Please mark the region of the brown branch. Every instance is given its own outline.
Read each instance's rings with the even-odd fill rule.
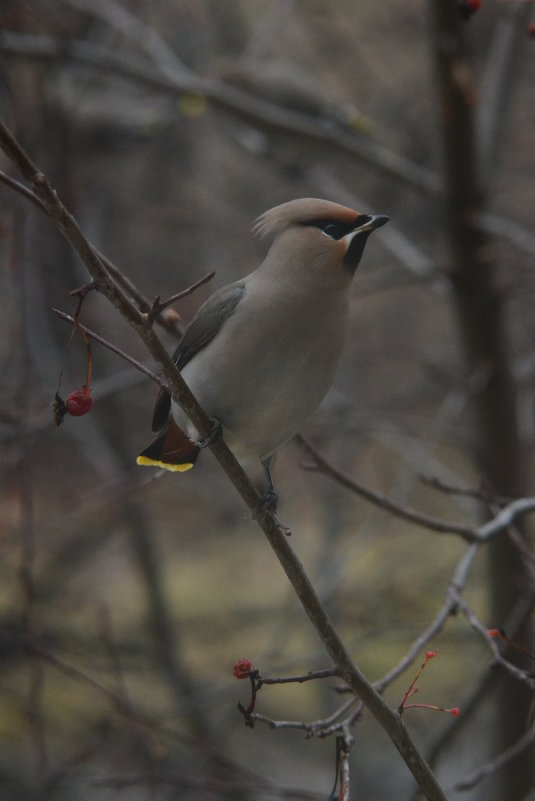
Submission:
[[[363,705],[358,698],[352,697],[343,704],[328,717],[312,721],[275,720],[259,713],[250,713],[251,719],[264,723],[273,729],[289,728],[302,730],[306,732],[307,737],[315,737],[322,739],[347,730],[361,714]],[[348,742],[352,742],[353,738],[349,735]]]
[[[123,274],[110,260],[95,248],[95,252],[107,269],[111,276],[116,282],[121,287],[135,300],[138,305],[140,310],[144,312],[148,312],[152,309],[152,304],[139,290],[128,277]],[[2,171],[0,171],[0,181],[33,203],[41,211],[49,217],[52,216],[50,209],[36,193],[18,181]],[[180,331],[174,322],[166,317],[155,314],[153,316],[160,325],[171,334],[179,335]],[[93,281],[89,286],[94,289]]]
[[[398,714],[384,701],[354,662],[324,609],[318,596],[302,565],[289,544],[286,532],[272,512],[264,507],[261,497],[221,437],[209,447],[262,529],[341,677],[362,700],[384,729],[411,771],[428,801],[445,801],[446,797],[429,766],[416,746]],[[202,437],[208,437],[211,430],[211,422],[186,385],[160,340],[144,316],[111,278],[104,264],[83,234],[76,221],[63,205],[43,174],[38,170],[4,124],[0,121],[0,146],[17,165],[22,174],[50,210],[51,214],[59,229],[79,255],[97,286],[98,291],[104,294],[141,337],[155,360],[163,369],[172,397],[184,410]]]
[[[446,520],[421,513],[407,507],[395,503],[382,494],[376,492],[354,480],[337,469],[310,444],[302,435],[298,434],[294,438],[295,442],[313,459],[311,463],[303,465],[304,469],[319,471],[339,484],[384,510],[402,519],[407,520],[430,530],[442,533],[452,533],[460,536],[469,543],[476,543],[485,541],[493,537],[508,527],[520,516],[535,511],[535,497],[518,498],[507,503],[492,519],[477,527]]]
[[[474,630],[479,633],[489,648],[496,663],[505,668],[512,676],[532,689],[535,689],[535,678],[529,671],[521,669],[502,656],[494,638],[489,635],[488,630],[481,622],[468,604],[459,594],[455,592],[458,607],[463,613]]]
[[[161,301],[159,294],[155,297],[151,307],[148,311],[147,315],[150,322],[157,318],[163,310],[177,301],[191,294],[198,288],[211,280],[215,275],[215,271],[211,271],[202,278],[189,287],[171,296],[164,301]]]
[[[441,631],[450,617],[455,614],[458,607],[458,597],[464,588],[475,557],[479,549],[479,545],[471,545],[463,555],[457,566],[452,579],[449,585],[445,600],[431,623],[420,636],[415,639],[407,653],[394,668],[389,671],[385,676],[373,684],[380,693],[414,662],[425,646],[432,638]]]
[[[152,371],[141,363],[101,336],[92,331],[80,323],[78,323],[78,328],[82,331],[89,337],[114,353],[137,369],[152,380],[162,389],[167,389],[167,383]],[[75,322],[72,316],[56,308],[52,308],[52,312],[61,319],[71,323]]]
[[[18,181],[2,171],[0,171],[0,181],[8,186],[20,194],[35,205],[46,214],[49,215],[47,207],[35,193]]]
[[[337,483],[362,497],[382,509],[391,513],[400,518],[437,532],[458,534],[469,543],[477,541],[478,537],[477,532],[473,527],[451,521],[447,521],[424,514],[395,503],[382,494],[375,491],[353,480],[330,464],[302,435],[298,434],[294,439],[306,454],[312,459],[312,463],[303,465],[304,469],[315,470],[329,477]]]
[[[455,792],[462,792],[471,789],[481,782],[482,780],[495,773],[518,755],[524,752],[535,740],[535,723],[512,745],[503,751],[491,761],[459,781],[452,785],[450,789]]]
[[[498,504],[503,505],[510,502],[511,498],[499,496],[485,489],[455,486],[443,481],[437,477],[431,476],[420,475],[419,480],[424,484],[436,490],[450,495],[463,496],[489,504]]]
[[[277,677],[275,678],[265,677],[258,675],[258,680],[264,685],[272,685],[292,683],[302,683],[313,680],[333,677],[338,676],[338,671],[334,668],[330,669],[327,669],[312,671],[299,676],[289,677]]]
[[[62,674],[88,687],[99,696],[104,698],[115,708],[116,712],[127,720],[150,731],[166,735],[189,748],[201,751],[210,758],[214,765],[220,766],[256,781],[259,777],[255,772],[239,763],[234,761],[209,743],[206,738],[200,739],[184,732],[167,723],[145,712],[135,704],[115,693],[83,671],[60,658],[43,648],[35,642],[26,640],[26,647],[30,655],[49,665]]]
[[[139,308],[142,312],[149,313],[153,305],[149,300],[121,270],[107,257],[98,250],[97,251],[98,255],[102,262],[105,266],[116,283],[129,294],[131,298],[135,300]],[[181,336],[181,331],[176,322],[165,315],[156,314],[153,318],[161,327],[169,333],[175,336]]]

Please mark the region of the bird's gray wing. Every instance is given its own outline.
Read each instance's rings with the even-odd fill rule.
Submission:
[[[173,355],[173,359],[178,369],[182,370],[187,363],[201,350],[209,344],[227,320],[231,317],[246,291],[244,282],[236,282],[220,289],[211,296],[199,309],[184,333]],[[162,389],[159,394],[155,406],[152,423],[152,432],[158,432],[166,425],[170,412],[171,397],[168,390]]]

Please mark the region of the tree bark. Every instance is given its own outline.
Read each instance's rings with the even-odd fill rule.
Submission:
[[[434,43],[439,93],[439,111],[442,136],[446,224],[452,265],[451,276],[467,367],[470,375],[477,377],[473,401],[478,444],[476,456],[484,479],[498,495],[513,496],[524,494],[527,484],[516,410],[516,388],[512,373],[505,290],[500,285],[499,268],[490,236],[477,228],[476,220],[488,205],[488,188],[478,171],[481,153],[476,123],[478,88],[456,3],[446,0],[433,0]],[[506,536],[494,538],[489,549],[489,606],[492,625],[505,625],[526,584],[522,558]],[[500,751],[512,744],[524,733],[529,702],[524,688],[512,683],[502,687],[496,700],[493,750]],[[495,799],[522,799],[532,785],[533,769],[531,756],[527,753],[506,767],[494,784]],[[525,643],[528,635],[527,628],[522,622],[515,635]]]

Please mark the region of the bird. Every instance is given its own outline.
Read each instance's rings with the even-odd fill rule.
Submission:
[[[296,434],[329,391],[349,334],[351,283],[370,234],[390,219],[383,214],[364,214],[334,202],[313,197],[287,201],[263,213],[253,224],[253,235],[274,237],[264,262],[247,276],[217,290],[197,311],[178,343],[172,359],[193,394],[214,425],[210,437],[203,439],[166,388],[159,392],[151,424],[155,439],[137,456],[137,464],[181,472],[193,468],[201,450],[221,435],[242,466],[258,460],[264,468],[267,481],[264,504],[276,510],[278,495],[273,485],[272,468],[276,452]]]

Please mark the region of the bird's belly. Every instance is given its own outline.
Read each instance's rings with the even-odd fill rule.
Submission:
[[[182,371],[185,381],[207,414],[221,421],[225,441],[241,461],[266,458],[292,437],[320,403],[330,387],[339,358],[342,343],[332,342],[330,348],[314,349],[314,340],[309,338],[306,348],[284,348],[253,349],[254,357],[237,349],[224,348],[220,352],[210,346],[196,356]],[[178,407],[173,407],[173,413],[177,422],[193,440],[198,437],[196,430]]]

